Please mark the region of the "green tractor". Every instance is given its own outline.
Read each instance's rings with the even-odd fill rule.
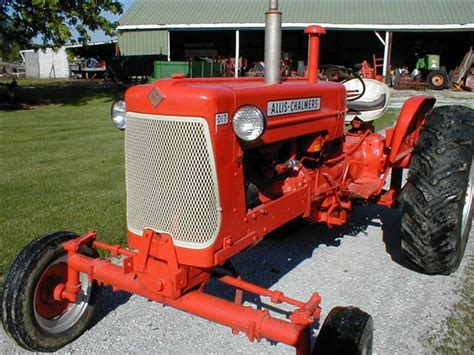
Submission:
[[[426,81],[430,88],[434,90],[442,90],[448,87],[448,76],[445,67],[440,67],[440,56],[435,54],[429,54],[422,56],[418,57],[415,69],[412,74],[413,78],[418,81]]]

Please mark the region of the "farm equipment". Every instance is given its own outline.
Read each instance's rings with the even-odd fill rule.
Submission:
[[[450,85],[453,89],[457,90],[461,90],[472,91],[474,88],[474,51],[471,47],[470,49],[465,55],[459,66],[455,69],[450,79]]]
[[[448,82],[448,75],[445,67],[440,66],[440,56],[433,54],[423,55],[418,57],[415,68],[410,75],[405,69],[398,69],[395,72],[394,87],[397,89],[418,89],[422,90],[427,89],[438,90],[442,90],[449,87]]]
[[[447,78],[447,73],[445,68],[440,66],[440,56],[433,54],[429,54],[418,58],[413,76],[415,80],[424,81],[428,84],[430,89],[437,90],[441,90],[447,88],[448,81]]]
[[[377,73],[383,71],[383,63],[384,59],[382,58],[377,58],[375,54],[373,54],[372,59],[372,66],[365,60],[360,64],[361,68],[360,71],[363,78],[368,79],[374,79],[379,81],[383,81],[383,73],[379,74]]]
[[[271,232],[299,217],[333,226],[345,224],[354,205],[374,203],[394,207],[401,192],[402,171],[409,168],[409,177],[403,193],[402,243],[406,255],[422,272],[447,274],[456,270],[462,258],[472,220],[473,151],[473,111],[457,106],[432,109],[436,99],[429,97],[412,97],[403,106],[396,126],[386,130],[386,137],[374,132],[370,125],[359,125],[344,133],[347,95],[344,84],[318,81],[319,40],[326,30],[316,25],[305,28],[309,38],[308,77],[281,79],[281,16],[277,1],[272,0],[266,16],[265,78],[185,78],[181,75],[128,89],[124,100],[113,103],[112,114],[114,124],[125,131],[128,247],[100,242],[93,230],[81,236],[68,232],[58,232],[38,238],[25,247],[13,263],[5,281],[2,302],[2,319],[4,327],[20,346],[33,351],[55,351],[80,336],[91,323],[103,285],[130,292],[230,327],[234,334],[243,333],[252,341],[264,338],[294,346],[298,354],[310,353],[310,326],[320,318],[320,295],[314,292],[306,301],[297,300],[279,291],[264,288],[241,279],[229,260],[232,256],[255,245]],[[320,330],[313,353],[361,354],[370,353],[372,344],[372,317],[355,307],[336,307],[329,314]],[[269,311],[242,304],[244,291],[269,299],[272,304],[286,304],[294,308],[285,319],[274,316]],[[234,302],[206,293],[206,285],[211,278],[236,289]],[[103,250],[121,259],[120,264],[99,256],[97,250]]]
[[[107,73],[107,65],[106,61],[99,58],[90,57],[88,58],[82,58],[78,55],[70,66],[71,74],[75,77],[79,78],[80,77],[92,80],[99,76],[105,77]]]

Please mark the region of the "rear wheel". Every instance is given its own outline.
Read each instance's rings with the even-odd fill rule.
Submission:
[[[473,195],[474,173],[473,161],[474,143],[474,110],[461,106],[444,106],[433,110],[428,115],[415,147],[409,171],[408,178],[403,194],[403,212],[401,228],[402,249],[407,259],[421,271],[428,274],[449,274],[457,270],[464,254],[471,227],[473,212]]]
[[[2,320],[5,330],[19,345],[28,350],[49,352],[57,350],[80,336],[91,325],[100,293],[100,287],[94,282],[90,281],[86,274],[80,274],[81,287],[76,304],[65,301],[56,301],[53,296],[53,292],[56,286],[67,281],[67,255],[61,244],[71,239],[77,238],[79,235],[69,232],[57,232],[52,234],[45,235],[35,240],[25,247],[12,264],[5,280],[2,301]],[[98,257],[97,252],[89,247],[83,246],[80,252],[91,257]]]
[[[426,80],[432,90],[441,90],[445,88],[447,83],[447,79],[445,73],[439,70],[434,70],[429,73]]]
[[[313,349],[313,355],[321,354],[326,355],[359,355],[372,354],[373,332],[373,320],[370,315],[356,307],[334,307],[326,318],[322,326]]]

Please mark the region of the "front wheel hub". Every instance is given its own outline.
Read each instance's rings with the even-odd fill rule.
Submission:
[[[437,75],[433,77],[432,80],[433,85],[438,86],[442,86],[444,82],[444,79],[442,75]]]
[[[58,295],[56,291],[59,285],[64,285],[67,280],[67,256],[64,255],[53,262],[42,274],[34,292],[34,317],[39,326],[45,331],[49,333],[60,333],[74,326],[81,318],[88,306],[90,296],[91,284],[86,274],[80,274],[81,288],[78,294],[78,299],[76,303],[72,303],[64,299],[58,299]]]
[[[38,315],[46,319],[52,319],[62,314],[68,307],[68,302],[65,300],[57,300],[54,296],[54,292],[57,286],[66,282],[67,278],[67,263],[60,262],[47,268],[40,280],[35,291],[35,310]]]

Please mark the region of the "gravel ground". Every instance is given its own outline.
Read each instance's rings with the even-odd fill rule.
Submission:
[[[464,91],[460,92],[448,90],[437,91],[431,90],[420,91],[412,90],[395,90],[391,89],[391,96],[388,108],[400,108],[403,104],[409,97],[421,95],[428,95],[433,96],[437,99],[436,106],[447,105],[451,105],[455,104],[464,105],[470,107],[474,109],[474,92],[466,92]]]
[[[431,353],[428,337],[441,331],[452,306],[459,301],[460,295],[454,291],[462,285],[464,278],[465,261],[456,273],[450,276],[428,276],[417,273],[404,266],[400,258],[399,226],[400,222],[400,211],[377,206],[356,208],[351,223],[344,227],[329,229],[321,225],[305,225],[290,231],[281,231],[270,236],[254,248],[234,257],[233,261],[245,279],[270,288],[282,290],[289,296],[304,300],[315,290],[323,296],[323,319],[331,308],[337,305],[356,305],[373,315],[375,329],[374,352],[380,354]],[[265,340],[258,344],[250,344],[244,335],[232,336],[230,329],[136,296],[129,297],[126,293],[115,294],[106,289],[102,302],[99,320],[93,328],[73,343],[61,350],[61,353],[99,353],[108,354],[129,352],[133,353],[144,352],[199,354],[220,353],[294,353],[293,349],[283,344],[272,344]],[[0,337],[0,349],[5,353],[22,352],[1,330]],[[208,290],[213,293],[230,296],[229,291],[213,283]],[[472,232],[465,256],[474,255],[474,239]],[[247,296],[248,304],[261,304],[258,300]]]

